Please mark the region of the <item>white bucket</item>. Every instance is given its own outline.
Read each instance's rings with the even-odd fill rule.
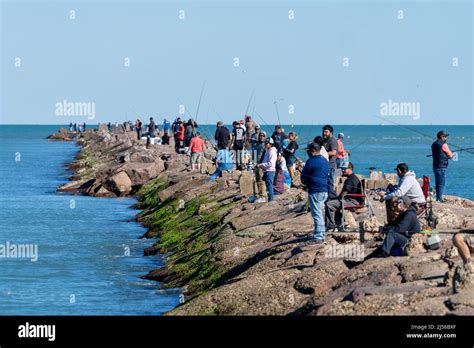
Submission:
[[[150,137],[150,144],[153,145],[155,144],[155,138]]]

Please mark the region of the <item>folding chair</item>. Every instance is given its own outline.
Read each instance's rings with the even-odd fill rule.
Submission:
[[[346,231],[344,213],[345,209],[353,212],[359,209],[363,209],[363,208],[367,207],[367,212],[369,219],[374,215],[374,211],[371,203],[367,195],[365,188],[365,179],[360,180],[361,188],[361,194],[346,194],[342,196],[342,219],[341,219],[343,231]],[[353,198],[363,198],[363,201],[359,204],[344,204],[344,197]]]

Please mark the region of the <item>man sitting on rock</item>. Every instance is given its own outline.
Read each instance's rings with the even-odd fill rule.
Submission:
[[[341,226],[343,205],[348,206],[361,205],[364,197],[350,196],[352,194],[361,194],[361,183],[357,176],[353,172],[353,164],[349,162],[346,168],[342,167],[343,174],[346,178],[341,192],[338,196],[328,199],[325,204],[325,208],[326,226],[327,230],[335,230],[333,229],[343,230],[343,226]]]
[[[404,248],[413,235],[420,232],[420,224],[417,217],[416,210],[412,203],[411,198],[404,196],[397,200],[397,207],[399,214],[395,220],[383,227],[383,233],[385,233],[385,237],[382,246],[369,256],[367,258],[378,256],[382,256],[386,257],[390,255],[393,250],[397,248]]]
[[[463,262],[463,265],[466,271],[473,273],[472,257],[471,254],[474,253],[474,230],[467,230],[469,231],[464,231],[456,233],[453,237],[453,244],[457,249],[460,256]]]

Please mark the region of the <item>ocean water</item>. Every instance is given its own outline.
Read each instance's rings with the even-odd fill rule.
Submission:
[[[425,157],[431,153],[431,144],[435,141],[437,131],[444,130],[450,134],[448,142],[452,151],[456,150],[455,145],[464,148],[474,148],[474,125],[452,126],[429,126],[365,125],[335,125],[334,130],[335,137],[341,131],[345,136],[344,143],[346,149],[352,151],[350,159],[354,165],[356,174],[370,175],[369,167],[374,167],[379,171],[395,173],[394,169],[399,162],[406,162],[409,166],[410,170],[414,170],[417,176],[429,175],[434,188],[434,177],[432,169],[432,157]],[[458,152],[457,161],[451,160],[448,167],[445,194],[466,197],[474,200],[474,192],[472,176],[474,172],[474,149],[472,153],[464,152]],[[297,132],[300,148],[297,154],[303,161],[307,159],[305,147],[316,135],[321,135],[323,125],[284,125],[285,133],[292,131]],[[214,125],[199,126],[200,132],[209,139],[213,139],[215,129]],[[261,124],[262,129],[271,135],[275,126]]]
[[[107,199],[71,195],[57,192],[57,187],[67,181],[68,174],[63,165],[70,162],[79,149],[74,143],[48,141],[44,138],[57,130],[58,126],[0,126],[0,246],[8,244],[32,244],[38,247],[37,261],[32,262],[30,258],[0,258],[0,315],[158,315],[175,307],[179,301],[179,289],[162,290],[158,282],[140,279],[141,275],[164,264],[160,256],[143,257],[143,249],[152,244],[152,240],[138,239],[146,230],[137,223],[129,220],[140,211],[128,208],[136,201],[127,198]]]

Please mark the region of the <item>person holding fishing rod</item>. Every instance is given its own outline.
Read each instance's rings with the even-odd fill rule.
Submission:
[[[437,133],[437,139],[431,146],[433,161],[433,170],[435,178],[436,196],[436,200],[439,202],[443,202],[443,196],[445,189],[446,176],[446,172],[448,165],[448,160],[452,158],[453,154],[450,150],[447,143],[448,134],[442,130]]]

